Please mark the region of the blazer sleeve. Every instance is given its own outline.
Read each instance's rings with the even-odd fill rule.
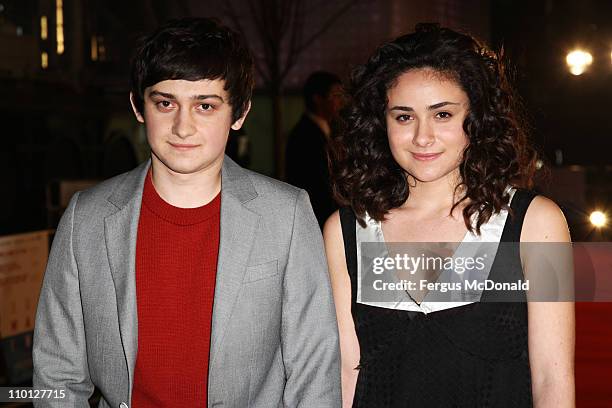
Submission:
[[[337,324],[325,254],[321,233],[306,193],[302,189],[297,199],[288,261],[285,272],[283,286],[282,323],[282,352],[286,375],[286,384],[283,397],[285,407],[308,407],[333,408],[341,406],[340,366]]]
[[[89,407],[88,399],[93,391],[93,385],[89,377],[77,263],[73,252],[74,232],[74,215],[78,197],[78,192],[72,199],[59,224],[52,246],[44,278],[38,305],[33,344],[33,386],[40,389],[65,390],[65,400],[35,400],[34,407]]]

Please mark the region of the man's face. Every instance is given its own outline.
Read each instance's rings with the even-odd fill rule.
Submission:
[[[315,95],[315,102],[318,106],[319,115],[330,122],[337,118],[341,109],[344,105],[345,100],[343,88],[342,88],[341,84],[333,84],[328,92],[326,96]]]
[[[225,81],[220,79],[212,80],[205,79],[196,81],[178,80],[165,80],[146,88],[144,94],[144,108],[142,114],[135,110],[136,118],[145,125],[148,141],[152,151],[152,164],[154,169],[164,167],[172,173],[186,174],[196,174],[221,165],[230,127],[236,130],[241,127],[246,114],[236,122],[232,122],[232,108],[229,104],[229,94],[224,90]]]

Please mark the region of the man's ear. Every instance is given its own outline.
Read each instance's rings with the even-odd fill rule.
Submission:
[[[251,108],[251,101],[249,101],[247,106],[244,112],[241,117],[232,124],[231,127],[234,130],[238,130],[242,127],[243,123],[247,116]]]
[[[132,92],[131,91],[129,96],[130,98],[130,103],[133,111],[138,122],[143,123],[144,123],[144,118],[142,114],[136,107],[134,99],[134,96]]]

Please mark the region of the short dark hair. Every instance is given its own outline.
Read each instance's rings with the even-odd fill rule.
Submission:
[[[333,85],[342,83],[339,77],[329,72],[323,71],[318,71],[311,74],[307,79],[303,88],[304,101],[306,108],[311,111],[315,110],[314,96],[317,95],[324,97],[328,95]]]
[[[455,81],[469,97],[469,110],[462,126],[469,142],[464,152],[459,168],[461,179],[460,186],[465,188],[465,194],[455,206],[467,199],[471,201],[463,210],[464,221],[470,231],[480,232],[480,227],[493,214],[508,206],[508,196],[505,190],[508,185],[527,188],[532,186],[537,153],[528,142],[522,108],[509,83],[502,56],[494,53],[472,37],[434,24],[418,24],[413,33],[398,38],[379,47],[365,64],[359,66],[353,71],[348,89],[350,104],[343,114],[339,136],[332,144],[330,163],[334,195],[339,204],[352,207],[361,223],[366,212],[375,220],[382,221],[389,210],[400,206],[408,198],[409,188],[404,170],[394,160],[389,145],[385,117],[388,100],[387,92],[394,85],[401,74],[413,69],[431,69]],[[476,216],[475,229],[471,222],[472,215]]]
[[[168,21],[153,33],[142,39],[132,60],[131,87],[136,108],[142,113],[144,105],[144,92],[146,88],[162,81],[180,79],[194,81],[205,79],[225,79],[225,90],[228,91],[233,121],[243,116],[251,99],[254,81],[253,66],[253,59],[245,43],[240,35],[215,20],[206,18],[183,18]]]

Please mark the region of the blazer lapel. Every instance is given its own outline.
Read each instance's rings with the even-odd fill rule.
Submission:
[[[247,208],[244,204],[258,196],[246,172],[226,156],[223,163],[220,226],[220,242],[213,308],[211,335],[210,367],[218,354],[227,326],[240,291],[260,216]],[[126,175],[126,179],[108,199],[119,210],[105,218],[105,237],[110,267],[115,288],[120,332],[128,368],[130,389],[129,393],[131,398],[137,352],[137,331],[138,327],[135,273],[135,261],[137,233],[144,182],[151,161],[143,164]]]
[[[129,389],[130,399],[133,382],[137,348],[137,331],[138,327],[137,318],[136,288],[135,279],[135,261],[137,233],[144,182],[150,163],[146,162],[126,175],[124,182],[118,187],[108,199],[119,210],[105,218],[105,236],[108,258],[116,295],[117,309],[120,333],[128,370]]]
[[[256,230],[261,217],[247,208],[244,203],[258,196],[246,172],[230,159],[225,157],[222,173],[222,185],[219,258],[218,260],[213,309],[211,334],[210,367],[218,354],[234,307],[240,292]]]

